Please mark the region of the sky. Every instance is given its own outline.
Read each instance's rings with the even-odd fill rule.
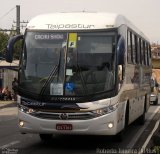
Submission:
[[[124,15],[150,39],[151,43],[153,43],[160,44],[160,0],[3,0],[3,2],[1,2],[0,17],[0,28],[5,29],[9,29],[14,25],[16,25],[12,22],[16,21],[16,5],[20,5],[21,21],[28,21],[37,15],[45,13],[64,12],[78,12],[82,11],[93,12],[108,12],[120,14]],[[24,30],[25,29],[20,30],[23,32]]]

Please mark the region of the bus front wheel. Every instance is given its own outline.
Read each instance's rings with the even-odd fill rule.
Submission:
[[[129,117],[129,100],[127,103],[125,115],[124,127],[123,130],[122,130],[116,135],[116,139],[118,142],[122,142],[124,138],[125,135],[125,131],[128,125]]]
[[[53,136],[52,134],[39,134],[40,138],[43,142],[46,142],[51,141],[51,140]]]

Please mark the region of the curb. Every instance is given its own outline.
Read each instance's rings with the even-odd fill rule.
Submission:
[[[1,109],[9,107],[16,107],[17,106],[17,102],[15,101],[8,101],[10,102],[6,101],[0,101],[0,109]]]

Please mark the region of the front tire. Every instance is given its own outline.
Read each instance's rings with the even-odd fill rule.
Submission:
[[[51,134],[39,134],[40,138],[43,142],[48,142],[52,140],[53,135]]]
[[[124,138],[125,128],[119,132],[116,136],[116,141],[118,142],[122,142]]]
[[[125,136],[125,132],[128,125],[129,117],[129,100],[127,103],[125,115],[125,119],[124,126],[123,130],[122,130],[116,135],[116,139],[118,142],[122,142]]]

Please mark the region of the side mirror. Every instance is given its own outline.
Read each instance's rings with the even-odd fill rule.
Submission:
[[[121,36],[118,41],[117,46],[117,57],[118,65],[122,65],[126,62],[124,61],[125,57],[124,55],[125,53],[125,42],[123,37]]]
[[[6,57],[6,61],[10,63],[12,63],[13,59],[14,46],[16,42],[22,39],[23,39],[23,35],[16,35],[18,36],[14,36],[9,39],[7,46]]]

